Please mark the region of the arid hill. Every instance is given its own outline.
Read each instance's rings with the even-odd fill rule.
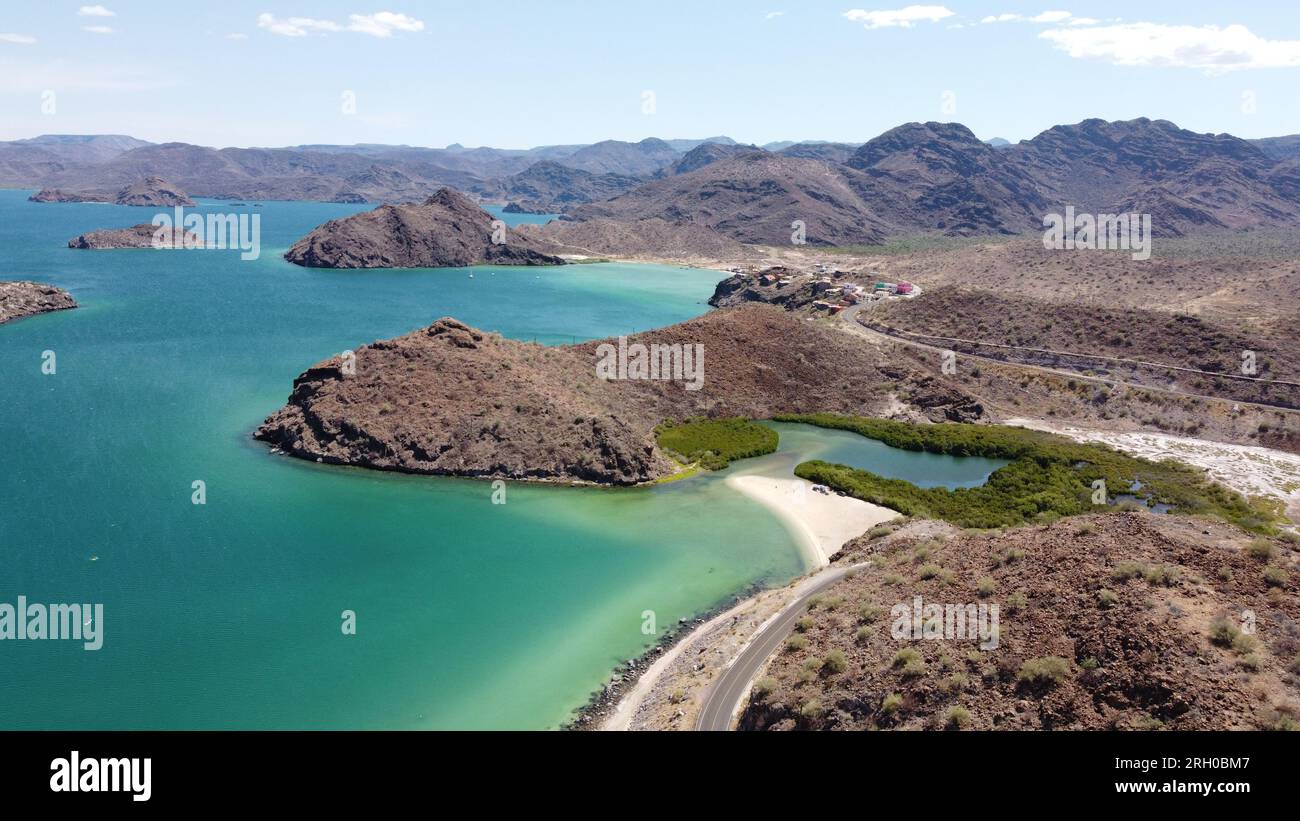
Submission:
[[[629,223],[598,219],[585,221],[555,220],[543,226],[531,225],[519,226],[518,231],[524,236],[561,246],[565,252],[604,257],[671,259],[701,259],[710,260],[727,259],[742,255],[746,250],[742,244],[706,227],[691,223],[674,224],[656,218]]]
[[[65,291],[54,286],[27,281],[0,282],[0,324],[30,316],[54,311],[70,309],[77,307],[75,300]]]
[[[899,369],[873,366],[848,336],[810,325],[767,305],[712,312],[685,323],[630,337],[628,343],[703,346],[703,376],[699,390],[687,390],[686,380],[603,380],[596,375],[601,343],[548,347],[507,340],[444,318],[423,330],[356,349],[353,374],[340,356],[315,365],[297,379],[287,405],[267,419],[255,436],[299,458],[417,473],[620,484],[636,484],[672,473],[674,464],[657,452],[652,429],[662,421],[704,415],[766,418],[786,411],[835,410],[886,414],[907,403],[913,417],[946,418],[957,409],[970,413],[970,398],[940,380]]]
[[[284,257],[292,263],[308,267],[335,268],[460,267],[482,264],[515,265],[556,265],[565,262],[551,253],[552,249],[511,229],[501,228],[503,242],[494,242],[493,218],[465,196],[450,189],[443,189],[420,205],[382,206],[374,210],[329,222],[315,229],[292,246]]]
[[[68,191],[60,189],[43,189],[30,197],[28,201],[45,203],[58,202],[99,202],[138,207],[191,207],[196,204],[183,190],[158,176],[152,175],[128,185],[113,193],[102,191]]]
[[[553,161],[542,161],[519,173],[502,180],[502,196],[512,204],[511,212],[559,213],[578,205],[606,200],[632,189],[643,182],[640,178],[621,174],[605,173],[599,174],[569,167]]]
[[[915,523],[883,537],[884,527],[847,545],[841,564],[871,560],[872,566],[835,585],[815,602],[790,643],[775,656],[740,719],[743,729],[1169,729],[1173,730],[1296,729],[1300,716],[1300,597],[1296,596],[1297,558],[1294,542],[1253,538],[1228,524],[1132,511],[1096,515],[1000,532],[934,532],[932,523]],[[920,627],[941,638],[894,637],[895,605],[911,613],[918,595],[924,605],[998,605],[997,648],[980,649],[980,641],[945,628],[946,614],[935,623],[922,611]]]

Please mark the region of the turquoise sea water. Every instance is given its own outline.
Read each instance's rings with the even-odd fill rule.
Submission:
[[[557,726],[624,661],[654,640],[641,631],[649,610],[661,630],[755,583],[780,583],[804,571],[798,548],[774,517],[709,476],[647,489],[607,490],[509,485],[506,505],[492,505],[490,484],[321,466],[269,454],[248,436],[266,415],[283,404],[296,374],[332,353],[414,330],[446,315],[517,338],[560,344],[665,325],[703,313],[718,274],[667,267],[607,264],[559,268],[362,272],[311,271],[288,265],[279,254],[318,223],[359,210],[358,206],[270,202],[238,210],[262,214],[262,258],[242,263],[236,251],[72,251],[65,241],[87,230],[148,222],[154,211],[103,205],[26,203],[27,192],[0,191],[0,279],[33,279],[67,287],[83,307],[0,326],[0,601],[102,602],[105,645],[94,653],[73,642],[0,641],[0,728],[544,728]],[[789,447],[847,447],[840,432],[793,432]],[[207,505],[191,504],[193,481],[206,482]],[[356,612],[356,636],[339,629],[345,609]],[[41,374],[44,351],[56,354],[57,374]]]

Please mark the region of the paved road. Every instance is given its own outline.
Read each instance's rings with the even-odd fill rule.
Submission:
[[[711,731],[725,731],[731,729],[732,717],[737,711],[739,703],[757,672],[779,648],[804,613],[810,598],[841,579],[849,572],[866,568],[866,563],[837,568],[829,568],[814,576],[811,585],[793,602],[789,605],[752,640],[708,692],[696,725],[696,730]]]
[[[1284,405],[1254,402],[1197,393],[1180,389],[1163,387],[1126,381],[1112,376],[1099,377],[1072,370],[1005,360],[963,352],[960,357],[984,361],[990,364],[1048,373],[1077,380],[1103,384],[1113,387],[1118,385],[1137,390],[1150,391],[1217,402],[1247,405],[1270,410],[1281,410],[1294,413],[1294,409]],[[873,340],[882,340],[935,352],[942,353],[948,350],[942,347],[887,334],[867,327],[858,321],[858,313],[870,307],[870,303],[862,303],[839,313],[840,317],[846,321],[840,326],[845,330]]]

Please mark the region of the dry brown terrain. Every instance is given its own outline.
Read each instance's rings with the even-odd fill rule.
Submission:
[[[664,420],[697,416],[769,418],[777,413],[831,411],[925,419],[976,419],[983,410],[942,378],[872,361],[857,340],[770,306],[752,305],[708,314],[687,322],[628,338],[629,344],[702,345],[704,376],[700,390],[687,390],[685,380],[603,380],[596,373],[600,342],[555,348],[513,341],[470,328],[450,318],[405,336],[360,347],[355,353],[355,372],[349,375],[340,356],[315,365],[296,380],[287,406],[269,417],[256,436],[295,456],[326,462],[430,474],[629,484],[669,475],[676,467],[656,450],[653,428]]]
[[[0,282],[0,324],[34,315],[77,307],[76,303],[68,292],[54,286],[26,281]]]
[[[1300,707],[1300,599],[1296,594],[1298,566],[1294,542],[1255,539],[1230,526],[1209,521],[1133,512],[1103,514],[1001,532],[952,532],[948,537],[918,536],[908,526],[891,535],[869,534],[846,547],[841,563],[872,559],[873,567],[840,582],[821,597],[758,682],[740,724],[745,729],[1254,729],[1296,728]],[[998,604],[997,648],[981,650],[978,640],[894,638],[892,608],[900,604],[910,611],[917,595],[927,604]]]

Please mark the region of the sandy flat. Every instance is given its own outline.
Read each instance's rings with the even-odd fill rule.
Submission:
[[[780,478],[751,474],[731,476],[725,480],[727,485],[766,506],[787,526],[817,567],[826,566],[846,542],[861,535],[876,525],[899,517],[898,512],[849,497],[815,492],[811,483],[799,478]]]

